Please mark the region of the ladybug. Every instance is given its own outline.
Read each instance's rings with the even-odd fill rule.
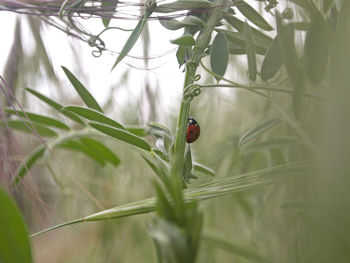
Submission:
[[[187,143],[191,143],[197,140],[200,135],[200,127],[196,120],[194,118],[190,117],[188,119],[188,126],[186,135],[186,139]]]

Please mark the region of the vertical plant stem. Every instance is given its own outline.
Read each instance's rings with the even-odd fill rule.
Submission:
[[[216,0],[214,3],[215,6],[212,10],[210,16],[204,29],[199,35],[196,42],[193,52],[193,56],[186,64],[186,73],[184,83],[184,90],[189,85],[193,83],[193,80],[201,58],[204,52],[210,41],[212,33],[221,14],[221,12],[227,5],[229,3],[228,0]],[[172,176],[181,177],[182,175],[184,163],[185,141],[186,130],[187,124],[187,117],[188,119],[191,103],[182,99],[179,115],[178,121],[172,159],[171,172]]]

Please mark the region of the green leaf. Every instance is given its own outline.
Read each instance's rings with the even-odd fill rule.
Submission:
[[[89,125],[103,133],[122,141],[143,149],[147,151],[150,151],[151,149],[150,145],[145,141],[138,137],[133,134],[121,129],[116,128],[98,123],[93,122],[89,122]]]
[[[223,14],[225,20],[238,31],[242,33],[244,33],[244,25],[245,23],[241,20],[239,19],[235,16],[225,12]],[[252,27],[251,28],[252,32],[254,36],[254,39],[260,39],[261,43],[262,41],[266,42],[267,47],[268,46],[271,44],[272,40],[272,38],[271,37]]]
[[[322,14],[317,11],[317,12],[311,14],[311,21],[310,26],[306,34],[304,47],[305,65],[305,69],[308,76],[312,84],[316,85],[320,84],[325,77],[328,65],[328,61],[331,39],[332,38],[329,27]]]
[[[261,76],[262,80],[267,81],[270,79],[279,71],[283,64],[283,61],[280,54],[280,50],[278,38],[276,37],[272,42],[270,47],[267,52],[263,60],[261,68]]]
[[[104,166],[106,162],[106,161],[117,167],[120,163],[119,159],[110,149],[100,142],[96,140],[92,139],[88,137],[82,137],[78,140],[80,141],[74,140],[67,140],[56,146],[63,148],[80,151],[95,161],[102,166]]]
[[[301,143],[299,139],[293,138],[286,137],[286,138],[271,139],[271,140],[246,145],[240,149],[241,154],[242,153],[249,153],[261,151],[267,151],[277,149],[285,148],[297,143]]]
[[[62,110],[63,108],[63,106],[59,104],[42,94],[36,91],[29,88],[25,88],[26,92],[27,91],[41,100],[56,110],[72,120],[82,125],[84,125],[84,122],[77,116],[71,112]]]
[[[79,95],[80,97],[86,105],[87,106],[100,112],[103,112],[102,109],[94,98],[90,93],[83,85],[68,69],[63,66],[61,66],[66,75],[73,86]]]
[[[220,76],[224,76],[225,73],[228,65],[229,55],[229,48],[228,41],[225,35],[225,34],[219,32],[215,37],[210,50],[210,62],[211,68],[213,72]]]
[[[101,6],[103,10],[102,21],[104,26],[107,27],[108,27],[109,24],[111,19],[112,18],[118,3],[118,0],[101,0]]]
[[[169,129],[165,126],[156,122],[147,122],[147,126],[149,126],[152,130],[157,131],[161,131],[165,133],[170,136],[171,136],[171,133]]]
[[[297,55],[294,43],[294,38],[289,26],[284,25],[280,14],[276,10],[276,17],[278,38],[281,55],[283,61],[289,76],[293,84],[294,89],[293,92],[293,108],[295,117],[298,119],[299,115],[302,102],[303,91],[303,87],[304,79],[303,72],[299,69]]]
[[[231,45],[236,46],[240,46],[245,49],[245,41],[246,41],[244,33],[231,31],[222,29],[216,29],[217,32],[220,32],[225,34],[230,44]],[[270,45],[267,41],[258,37],[254,39],[254,43],[257,55],[258,54],[264,55],[269,47]]]
[[[106,162],[99,154],[92,149],[90,148],[86,145],[79,141],[73,140],[65,140],[64,142],[57,145],[56,147],[62,148],[65,149],[72,151],[76,151],[80,152],[84,154],[88,157],[90,158],[97,163],[102,166],[105,166]]]
[[[9,114],[17,115],[17,114],[23,118],[28,118],[30,121],[35,122],[40,124],[57,128],[65,130],[69,130],[69,127],[63,123],[55,119],[45,116],[33,113],[27,112],[23,112],[20,110],[16,110],[8,108],[7,107],[4,111]]]
[[[36,131],[40,136],[45,137],[53,137],[57,136],[57,133],[49,128],[46,127],[36,123],[31,123],[26,121],[18,120],[7,120],[6,122],[2,121],[0,122],[0,126],[2,126],[6,127],[6,124],[9,128],[20,131],[34,135],[36,135]]]
[[[151,15],[152,11],[148,9],[146,9],[146,10],[142,17],[139,21],[137,25],[129,37],[119,55],[113,66],[112,65],[112,70],[116,67],[119,62],[126,56],[133,47],[138,39],[148,18]]]
[[[289,27],[283,24],[282,19],[279,13],[277,12],[276,11],[277,30],[280,50],[282,59],[287,70],[289,76],[292,80],[296,78],[298,69],[297,62],[297,55],[294,43],[294,38],[292,33]]]
[[[140,137],[144,137],[148,135],[149,134],[149,130],[148,132],[145,128],[137,127],[127,127],[126,130],[131,133],[135,135]]]
[[[214,177],[216,175],[215,171],[209,168],[204,165],[199,163],[193,162],[193,171],[195,172],[199,172],[204,174],[210,176]]]
[[[202,0],[180,0],[175,2],[157,6],[154,10],[154,12],[161,13],[167,13],[179,11],[184,10],[195,10],[199,11],[201,9],[208,9],[208,10],[212,7],[212,3],[210,1]]]
[[[29,240],[29,235],[24,221],[14,201],[0,188],[0,205],[1,209],[0,224],[2,226],[0,229],[0,262],[7,263],[13,263],[17,262],[24,263],[29,263],[33,262],[32,258],[31,247]]]
[[[87,119],[90,120],[110,125],[111,126],[122,129],[125,129],[122,125],[110,118],[99,112],[92,109],[76,106],[68,106],[63,109],[70,111]]]
[[[260,135],[269,129],[280,123],[282,121],[279,119],[271,119],[266,121],[265,121],[250,129],[243,134],[239,140],[239,146],[241,147],[246,143]]]
[[[243,1],[236,6],[243,15],[250,21],[257,26],[265,30],[269,31],[273,30],[273,29],[265,19],[252,7]]]
[[[170,41],[173,45],[174,44],[182,46],[193,46],[195,45],[195,41],[192,35],[188,34],[185,34],[178,38]]]
[[[257,74],[256,61],[256,55],[254,43],[253,36],[251,28],[247,22],[245,22],[244,27],[244,32],[246,40],[246,46],[247,58],[248,62],[249,76],[250,80],[255,81],[256,79]]]
[[[163,27],[164,26],[166,29],[171,30],[177,30],[186,26],[199,26],[203,27],[205,24],[205,22],[199,18],[195,16],[187,16],[184,20],[180,21],[179,21],[175,19],[160,19],[159,21]]]
[[[96,152],[99,155],[105,160],[109,162],[113,165],[117,167],[120,163],[120,160],[110,149],[100,142],[96,140],[87,137],[83,138],[85,137],[81,138],[80,137],[80,141],[89,148]]]
[[[31,167],[35,164],[38,159],[42,157],[46,149],[46,146],[44,145],[40,145],[32,151],[32,153],[26,157],[25,161],[19,166],[16,172],[16,176],[13,180],[12,184],[15,185],[24,177]]]
[[[186,183],[190,183],[190,179],[192,178],[192,164],[191,149],[189,144],[186,145],[185,156],[183,172],[183,176],[184,180]]]
[[[179,68],[180,67],[185,63],[186,59],[186,54],[188,47],[183,46],[179,46],[177,51],[176,54],[177,60],[179,64]]]

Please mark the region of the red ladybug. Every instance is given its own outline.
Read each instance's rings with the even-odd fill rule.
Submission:
[[[190,117],[188,119],[188,126],[187,130],[186,139],[187,143],[191,143],[197,140],[200,135],[200,127],[196,120],[194,118]]]

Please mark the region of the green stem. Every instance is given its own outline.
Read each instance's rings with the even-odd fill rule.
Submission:
[[[183,96],[185,93],[185,88],[189,85],[193,83],[194,79],[200,60],[204,53],[204,52],[210,41],[212,33],[220,16],[222,11],[227,5],[229,1],[227,0],[216,0],[213,4],[215,7],[211,12],[210,16],[205,27],[204,31],[200,33],[196,41],[196,44],[193,51],[193,55],[191,59],[186,64],[186,72],[184,84],[184,89]],[[185,138],[187,125],[187,119],[189,115],[191,103],[182,99],[180,109],[179,115],[173,152],[171,170],[171,174],[177,177],[182,177],[183,168],[184,164],[185,142]]]

